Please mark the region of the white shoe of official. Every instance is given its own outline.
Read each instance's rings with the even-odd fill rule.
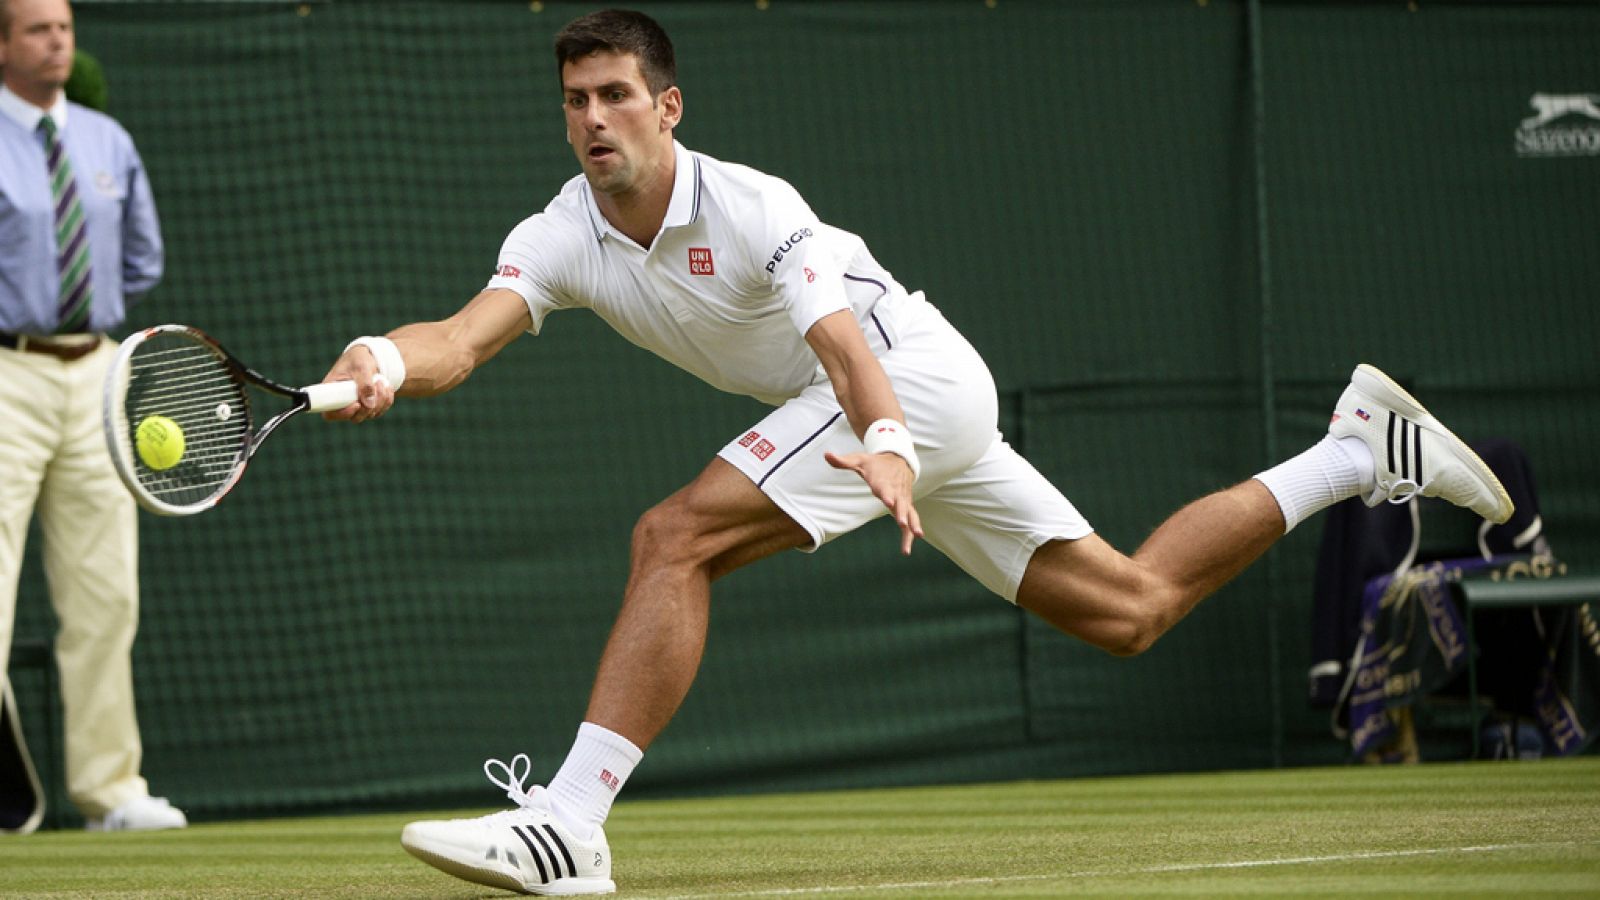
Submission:
[[[1401,504],[1416,494],[1443,499],[1466,508],[1495,523],[1505,523],[1514,511],[1513,503],[1494,473],[1468,446],[1448,430],[1405,390],[1376,368],[1363,363],[1353,371],[1351,382],[1338,401],[1328,431],[1334,438],[1357,437],[1366,443],[1373,456],[1376,482],[1364,500],[1369,507],[1385,500]]]
[[[551,812],[546,792],[536,785],[528,792],[522,787],[532,765],[526,754],[518,754],[509,766],[497,759],[486,760],[483,770],[492,782],[505,789],[518,808],[478,818],[412,822],[404,828],[400,842],[409,853],[432,866],[466,881],[519,892],[556,896],[613,893],[616,889],[611,877],[611,858],[604,832],[597,828],[587,840],[579,840]],[[495,771],[504,772],[504,781]]]
[[[188,823],[183,811],[171,805],[166,798],[160,797],[141,796],[125,802],[101,818],[89,818],[84,827],[89,831],[147,831],[185,828]]]

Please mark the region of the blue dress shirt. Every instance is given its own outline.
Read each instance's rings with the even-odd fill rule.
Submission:
[[[158,217],[143,165],[130,136],[113,118],[62,99],[49,111],[69,155],[85,215],[93,269],[93,305],[87,331],[105,332],[121,326],[129,303],[152,288],[162,276],[164,255]],[[0,332],[46,336],[57,330],[59,294],[56,261],[55,219],[42,133],[37,126],[46,113],[0,85]]]

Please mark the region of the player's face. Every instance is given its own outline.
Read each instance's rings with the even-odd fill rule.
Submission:
[[[67,0],[0,0],[9,6],[11,21],[9,29],[0,39],[0,64],[4,69],[4,82],[18,95],[34,103],[50,102],[70,77],[75,46],[72,13]]]
[[[664,153],[671,153],[671,131],[681,117],[681,93],[673,86],[653,98],[635,56],[608,52],[598,52],[564,64],[562,72],[567,138],[590,184],[598,191],[616,196],[638,191],[654,176]]]

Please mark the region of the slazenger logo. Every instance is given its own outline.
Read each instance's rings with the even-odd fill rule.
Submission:
[[[812,236],[813,232],[808,228],[802,228],[794,233],[781,245],[774,252],[764,268],[769,274],[774,272],[776,266],[793,247],[805,238]]]
[[[1515,146],[1518,156],[1550,157],[1600,156],[1600,94],[1552,94],[1536,93],[1528,100],[1536,114],[1522,120],[1515,134]]]

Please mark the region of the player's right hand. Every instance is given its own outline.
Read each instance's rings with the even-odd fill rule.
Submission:
[[[379,373],[377,361],[365,346],[352,346],[336,361],[323,380],[329,382],[349,380],[357,384],[357,401],[341,409],[323,413],[324,420],[362,422],[382,416],[394,404],[395,394],[387,380]]]

